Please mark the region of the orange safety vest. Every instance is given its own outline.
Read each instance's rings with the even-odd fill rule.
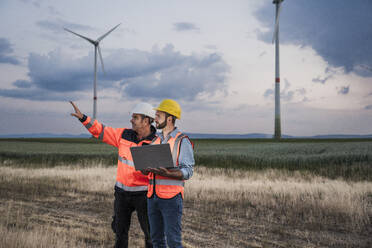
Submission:
[[[83,124],[93,136],[106,143],[110,145],[114,146],[118,148],[118,161],[116,181],[115,187],[116,186],[124,190],[133,192],[138,191],[147,191],[148,187],[149,180],[147,176],[142,174],[140,171],[135,171],[134,164],[130,150],[130,147],[135,146],[141,146],[144,144],[150,144],[155,136],[155,129],[152,130],[152,135],[141,141],[137,143],[132,140],[131,137],[134,137],[135,133],[132,129],[124,128],[117,128],[107,127],[96,120],[93,121],[90,117],[86,117],[86,120],[83,121]]]
[[[180,193],[184,198],[184,180],[180,180],[172,178],[156,175],[153,173],[149,173],[149,181],[147,197],[151,198],[154,192],[154,188],[157,196],[164,199],[169,199],[175,196]],[[172,154],[173,162],[176,166],[179,166],[179,162],[178,159],[180,151],[181,139],[189,137],[179,132],[178,132],[175,137],[170,137],[168,141],[166,142],[170,144]],[[162,139],[158,136],[151,144],[160,144]]]

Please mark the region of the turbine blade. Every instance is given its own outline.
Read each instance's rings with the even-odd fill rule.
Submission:
[[[91,39],[87,37],[81,35],[70,30],[66,28],[63,29],[65,30],[82,38],[93,44],[96,44],[94,43],[96,42]]]
[[[115,29],[120,25],[122,24],[120,23],[106,33],[97,39],[97,42],[99,42],[103,39]]]
[[[102,67],[102,69],[104,73],[105,74],[106,74],[104,69],[104,65],[102,56],[100,46],[99,45],[97,46],[100,59]]]
[[[273,44],[276,39],[276,36],[278,32],[279,27],[279,23],[281,8],[281,2],[279,2],[278,5],[278,12],[276,16],[275,27],[272,41]]]

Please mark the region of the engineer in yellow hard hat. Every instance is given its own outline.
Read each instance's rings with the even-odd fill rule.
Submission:
[[[152,241],[154,247],[166,247],[166,241],[169,247],[182,247],[181,228],[181,223],[183,204],[185,180],[190,179],[193,174],[193,167],[195,163],[192,144],[189,138],[178,129],[175,125],[176,119],[181,119],[181,107],[176,101],[169,99],[165,99],[155,108],[156,112],[155,116],[156,128],[161,130],[157,133],[157,137],[152,144],[160,144],[169,143],[177,169],[155,168],[149,168],[143,173],[148,173],[149,180],[148,191],[148,214],[150,226],[150,232]]]

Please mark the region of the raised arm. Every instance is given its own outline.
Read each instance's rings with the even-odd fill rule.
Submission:
[[[120,143],[120,138],[122,133],[124,129],[120,128],[116,129],[111,127],[107,127],[96,120],[91,119],[90,117],[83,114],[81,112],[77,106],[71,101],[70,102],[74,109],[75,113],[71,113],[71,116],[78,118],[91,134],[96,138],[108,144],[113,146],[118,147]]]

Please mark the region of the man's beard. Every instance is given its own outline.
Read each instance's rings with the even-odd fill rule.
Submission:
[[[162,129],[166,127],[166,120],[162,123],[157,124],[156,128],[158,129]]]

